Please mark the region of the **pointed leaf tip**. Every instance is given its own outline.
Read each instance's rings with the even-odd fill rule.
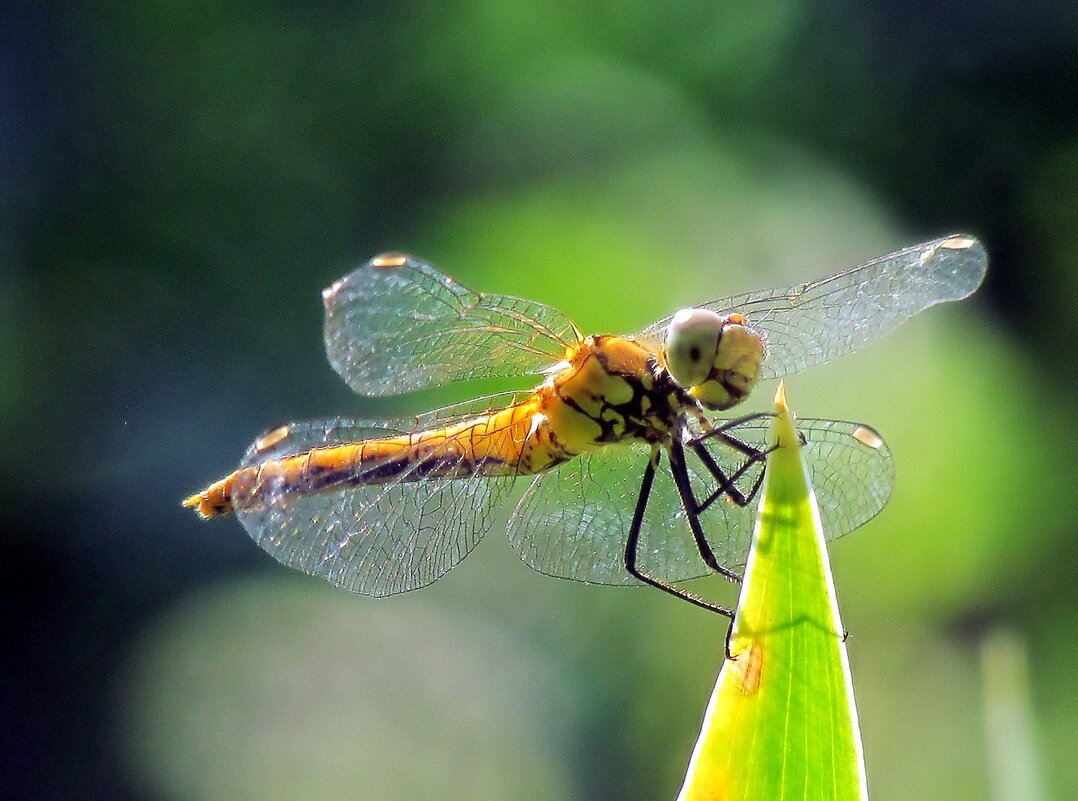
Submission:
[[[789,407],[787,401],[784,381],[780,380],[774,401],[776,413],[780,415],[789,414]]]
[[[800,442],[782,385],[775,398],[774,438],[782,446],[769,452],[757,522],[729,645],[734,659],[723,662],[678,801],[748,801],[752,799],[829,799],[835,801],[859,801],[867,798],[863,758],[846,652],[818,510],[804,466]]]

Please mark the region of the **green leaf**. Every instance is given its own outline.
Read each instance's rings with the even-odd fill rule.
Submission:
[[[780,446],[769,455],[760,509],[730,641],[731,659],[722,665],[678,801],[737,801],[741,799],[825,799],[841,801],[867,798],[864,764],[846,648],[818,511],[803,462],[793,419],[781,385],[777,396],[773,438]]]

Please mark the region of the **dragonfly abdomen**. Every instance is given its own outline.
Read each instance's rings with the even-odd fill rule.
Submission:
[[[565,461],[573,455],[559,446],[540,410],[540,399],[534,395],[530,400],[451,426],[403,435],[321,447],[273,459],[238,470],[185,501],[183,505],[195,508],[202,517],[212,517],[265,504],[287,503],[289,498],[308,496],[347,487],[443,479],[508,476],[537,473]],[[274,438],[273,446],[278,449],[288,436]]]

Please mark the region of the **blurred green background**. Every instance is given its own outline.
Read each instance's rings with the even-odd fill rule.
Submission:
[[[468,284],[554,304],[589,331],[629,332],[684,305],[751,288],[792,283],[957,229],[982,236],[992,257],[986,287],[970,302],[928,312],[882,343],[788,382],[797,413],[868,421],[884,432],[896,455],[899,483],[884,515],[831,550],[849,641],[873,799],[1002,799],[1007,777],[1026,776],[1024,798],[1078,798],[1078,612],[1073,451],[1078,321],[1078,11],[1071,1],[882,4],[555,2],[539,5],[476,1],[453,4],[305,3],[14,3],[0,26],[0,423],[0,558],[7,595],[3,648],[4,784],[16,797],[108,799],[654,799],[675,797],[722,653],[724,622],[653,591],[586,587],[533,574],[498,535],[433,588],[383,602],[353,596],[274,564],[235,523],[201,524],[178,501],[232,468],[253,436],[283,420],[397,410],[354,397],[325,363],[319,290],[370,255],[390,247],[419,253]],[[698,590],[732,601],[731,587],[704,583]],[[454,395],[405,399],[410,412]],[[767,405],[774,387],[760,387],[754,404]]]

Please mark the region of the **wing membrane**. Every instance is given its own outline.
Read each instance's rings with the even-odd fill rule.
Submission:
[[[425,478],[414,480],[415,465],[390,483],[378,485],[340,486],[315,495],[297,496],[282,485],[259,486],[257,494],[258,502],[235,509],[238,518],[254,540],[280,562],[353,591],[372,596],[385,596],[423,587],[439,578],[468,554],[498,518],[492,512],[509,490],[512,477]],[[351,443],[373,438],[395,436],[451,424],[494,406],[510,403],[514,396],[508,394],[459,405],[413,418],[391,421],[369,421],[342,419],[289,424],[256,441],[244,459],[243,467],[320,447]],[[278,439],[277,431],[288,431]]]
[[[324,291],[326,349],[331,365],[356,392],[369,396],[394,395],[468,379],[515,376],[538,373],[563,358],[567,344],[576,341],[575,329],[567,317],[549,306],[508,296],[478,293],[460,284],[418,259],[402,255],[377,257],[359,268]]]
[[[917,313],[936,304],[966,298],[982,283],[988,261],[983,246],[971,236],[955,235],[907,248],[823,279],[778,289],[746,293],[706,303],[702,306],[724,315],[736,311],[745,315],[751,327],[765,334],[766,354],[760,377],[764,379],[781,377],[834,359],[886,334]],[[644,336],[660,340],[670,320],[669,316],[644,330]]]
[[[832,541],[859,528],[878,514],[889,499],[895,480],[893,457],[882,437],[872,428],[861,423],[820,419],[799,419],[795,426],[804,440],[802,451],[816,497],[826,540]],[[747,558],[759,499],[744,508],[722,497],[701,515],[704,530],[719,562],[732,570],[743,567]],[[740,425],[730,433],[758,450],[769,446],[771,420],[764,418]],[[710,440],[709,452],[728,476],[744,463],[744,457],[730,448]],[[689,457],[695,494],[700,501],[707,497],[717,484],[702,466]],[[748,472],[737,485],[746,493],[759,475],[760,466]]]
[[[525,563],[541,573],[591,583],[622,585],[640,584],[625,571],[624,549],[649,454],[647,446],[614,445],[574,459],[556,469],[535,477],[514,511],[509,524],[509,538]],[[648,574],[667,581],[678,581],[707,573],[687,527],[674,483],[664,460],[656,474],[640,538],[638,567]]]

